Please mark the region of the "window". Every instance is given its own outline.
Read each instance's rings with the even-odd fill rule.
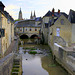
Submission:
[[[61,25],[64,25],[64,19],[61,19]]]
[[[30,32],[32,30],[30,27]]]
[[[35,30],[36,31],[37,31],[36,27]]]
[[[0,37],[4,37],[5,35],[5,29],[0,29]]]
[[[26,30],[27,32],[27,27]]]
[[[22,28],[20,28],[20,31],[22,31]]]
[[[45,23],[45,28],[48,28],[48,23]]]
[[[60,28],[57,28],[56,31],[56,36],[60,36]]]

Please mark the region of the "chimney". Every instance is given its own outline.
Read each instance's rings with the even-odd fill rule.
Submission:
[[[54,7],[52,10],[52,16],[54,16]]]
[[[60,14],[60,10],[58,8],[58,14]]]

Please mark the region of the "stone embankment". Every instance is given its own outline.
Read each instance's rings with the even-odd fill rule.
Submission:
[[[0,60],[0,75],[11,75],[12,65],[13,63],[14,53],[10,53],[10,54]]]
[[[54,45],[54,49],[52,51],[54,58],[54,60],[55,58],[57,62],[63,66],[61,67],[63,67],[67,70],[70,75],[75,75],[75,50],[74,52],[73,47],[63,47],[59,45],[56,43]]]
[[[22,56],[18,54],[17,55],[18,45],[18,37],[17,39],[13,41],[5,53],[3,58],[0,59],[0,75],[11,75],[12,69],[14,67],[13,64],[14,66],[14,61],[17,61],[18,59],[19,63],[19,68],[20,66],[19,70],[20,70],[18,75],[21,75],[22,69]]]
[[[21,75],[22,71],[22,56],[19,54],[14,53],[10,53],[10,54],[6,56],[0,60],[0,75],[15,75],[13,74],[18,73],[18,75]],[[16,71],[17,71],[18,69],[18,72],[13,72]]]

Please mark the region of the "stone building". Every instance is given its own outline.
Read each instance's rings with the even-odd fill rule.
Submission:
[[[68,19],[72,25],[72,43],[75,43],[75,11],[71,9],[70,10]]]
[[[67,14],[63,12],[59,12],[61,11],[59,9],[58,12],[55,12],[54,8],[53,7],[52,11],[48,11],[43,17],[42,20],[42,24],[41,29],[42,35],[44,38],[44,43],[46,43],[47,45],[48,41],[49,28],[50,23],[53,24],[56,19],[62,14],[66,16],[67,16]]]
[[[2,57],[7,50],[11,43],[14,39],[14,25],[13,21],[14,21],[12,17],[11,17],[7,11],[4,11],[4,6],[5,8],[4,4],[0,1],[0,54]]]
[[[38,17],[34,19],[30,19],[19,21],[16,26],[16,33],[21,36],[22,35],[26,36],[24,37],[26,38],[39,37],[39,33],[41,26],[41,17]]]
[[[68,19],[63,15],[59,15],[61,16],[55,20],[54,19],[54,23],[50,25],[49,30],[48,40],[48,44],[52,47],[53,47],[54,43],[57,43],[62,46],[70,46],[71,44],[71,38],[72,30],[72,26]]]
[[[64,47],[64,46],[67,47],[73,46],[71,45],[75,43],[75,11],[71,10],[70,11],[69,16],[61,14],[58,18],[54,19],[54,23],[50,23],[49,26],[50,24],[49,29],[48,39],[48,43],[51,47],[55,44],[53,43],[58,43],[60,45]]]

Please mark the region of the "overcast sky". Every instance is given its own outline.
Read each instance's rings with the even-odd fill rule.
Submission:
[[[36,16],[38,17],[42,16],[41,17],[45,15],[50,9],[51,12],[53,7],[54,8],[56,13],[57,12],[59,8],[61,12],[67,12],[65,13],[69,14],[69,10],[71,9],[75,10],[75,0],[1,0],[5,6],[5,10],[10,13],[10,14],[14,19],[18,19],[18,16],[20,8],[21,7],[23,18],[26,18],[24,19],[28,18],[27,19],[30,18],[31,12],[32,10],[33,14],[35,9]]]

